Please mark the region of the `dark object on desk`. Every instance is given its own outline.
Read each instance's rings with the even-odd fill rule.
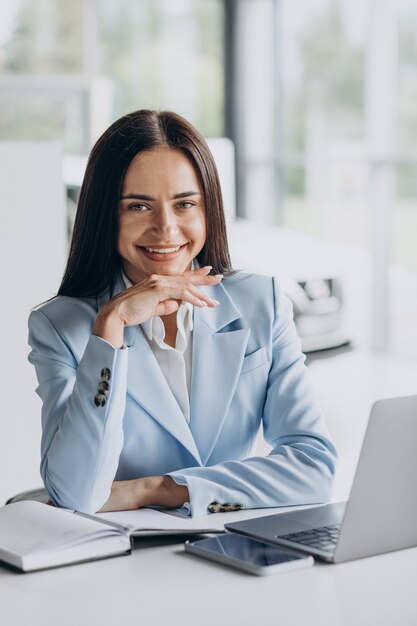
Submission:
[[[341,346],[327,349],[323,349],[311,352],[306,353],[306,359],[305,364],[308,365],[314,361],[326,359],[330,359],[336,357],[341,354],[352,351],[355,349],[354,343],[350,342]]]
[[[225,525],[226,530],[238,533],[277,545],[283,545],[309,553],[325,561],[337,563],[417,546],[417,501],[415,497],[417,489],[416,455],[417,451],[417,395],[376,401],[373,406],[348,502],[315,507],[300,511],[280,514]]]
[[[268,575],[274,573],[282,573],[313,565],[314,561],[312,557],[295,552],[286,548],[273,546],[245,537],[228,533],[218,537],[206,538],[198,541],[186,542],[184,547],[187,552],[233,567],[237,568],[249,573],[259,575]]]

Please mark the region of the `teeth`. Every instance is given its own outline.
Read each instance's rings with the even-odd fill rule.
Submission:
[[[180,246],[174,248],[156,249],[146,247],[145,249],[150,252],[153,253],[166,254],[176,252],[180,249]]]

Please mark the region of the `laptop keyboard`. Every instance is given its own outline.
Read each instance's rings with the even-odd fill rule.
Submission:
[[[311,547],[319,550],[332,552],[335,548],[340,534],[341,524],[335,524],[322,527],[279,536],[279,538]]]

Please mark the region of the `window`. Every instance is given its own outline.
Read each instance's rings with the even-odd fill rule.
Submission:
[[[284,225],[300,229],[323,238],[361,244],[366,233],[366,212],[364,208],[366,186],[365,137],[365,87],[364,80],[367,27],[367,2],[306,1],[300,4],[284,0],[280,4],[280,31],[282,35],[279,62],[281,72],[280,117],[281,135],[280,156],[283,190],[282,205],[277,207],[277,217]]]
[[[223,132],[223,65],[223,4],[220,0],[110,0],[4,0],[1,7],[4,18],[0,32],[0,139],[57,139],[63,141],[67,152],[75,154],[87,154],[93,141],[112,121],[128,111],[144,107],[173,109],[187,117],[207,136],[221,136]]]

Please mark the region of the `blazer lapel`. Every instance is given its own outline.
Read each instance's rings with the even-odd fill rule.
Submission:
[[[129,348],[129,361],[127,387],[128,394],[144,408],[158,423],[175,437],[195,458],[200,466],[201,462],[200,455],[188,424],[174,396],[140,327],[132,327],[134,336]]]
[[[201,456],[202,464],[206,463],[212,451],[222,427],[237,384],[249,336],[249,329],[223,330],[242,315],[233,302],[222,285],[208,287],[203,290],[221,303],[216,309],[209,308],[205,309],[194,308],[193,357],[193,368],[190,404],[190,427]]]

